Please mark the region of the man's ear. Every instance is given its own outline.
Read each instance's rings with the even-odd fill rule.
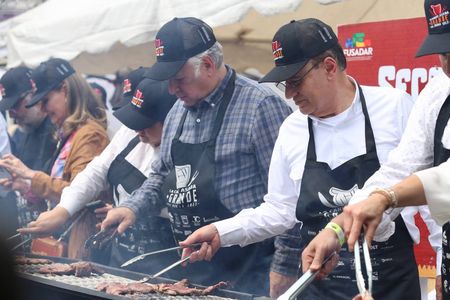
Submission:
[[[212,74],[216,71],[216,67],[215,63],[212,58],[208,55],[206,55],[202,57],[202,63],[206,70],[208,74]]]
[[[335,58],[328,56],[330,57],[326,57],[323,61],[324,65],[324,69],[325,69],[327,73],[327,77],[334,77],[339,68],[338,63]]]

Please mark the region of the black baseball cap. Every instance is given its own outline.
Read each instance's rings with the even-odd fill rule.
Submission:
[[[123,91],[123,95],[122,99],[117,105],[113,107],[113,110],[116,110],[120,108],[129,103],[132,99],[137,86],[145,77],[144,76],[145,72],[150,68],[145,68],[141,66],[142,67],[140,67],[129,72],[125,79],[124,78],[122,87]]]
[[[338,39],[330,26],[317,19],[311,18],[296,21],[294,20],[280,28],[276,33],[272,41],[272,49],[275,63],[275,67],[258,82],[279,82],[284,81],[290,78],[300,71],[307,63],[310,59],[315,57],[338,44]]]
[[[449,17],[450,0],[424,0],[424,7],[428,28],[428,34],[416,54],[417,57],[433,54],[450,53],[450,21]]]
[[[1,77],[0,82],[0,91],[2,96],[2,100],[0,102],[0,111],[8,110],[14,106],[18,101],[27,95],[27,93],[33,92],[33,87],[32,83],[30,79],[31,69],[23,66],[20,66],[9,70]]]
[[[36,87],[36,91],[34,95],[27,106],[27,108],[31,107],[40,101],[51,91],[58,87],[66,78],[75,73],[75,71],[68,61],[58,58],[52,58],[40,64],[36,69],[32,71],[31,76],[32,81]]]
[[[170,95],[168,91],[168,81],[157,81],[149,79],[143,79],[138,85],[131,101],[127,104],[113,113],[123,124],[133,130],[142,130],[146,128],[152,127],[155,123],[159,122],[163,123],[168,112],[176,101],[177,97],[174,95]]]
[[[172,77],[181,69],[188,59],[209,49],[217,42],[211,27],[199,19],[190,17],[184,18],[175,18],[162,26],[156,36],[155,43],[156,57],[157,61],[147,72],[144,76],[156,80],[166,80]]]

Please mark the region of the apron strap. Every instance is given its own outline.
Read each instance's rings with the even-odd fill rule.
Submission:
[[[450,118],[450,94],[446,99],[441,108],[438,115],[436,122],[434,134],[434,166],[436,166],[443,162],[447,160],[448,156],[446,155],[446,151],[442,151],[444,150],[442,143],[442,137],[445,129]]]
[[[140,141],[139,136],[136,136],[132,139],[131,139],[127,146],[116,156],[116,160],[118,158],[125,159],[125,158],[136,146]]]
[[[365,121],[365,133],[366,153],[377,152],[376,147],[375,140],[368,112],[365,99],[364,94],[359,84],[357,85],[359,92],[362,109],[364,115]],[[315,145],[313,129],[312,123],[312,119],[308,116],[308,122],[309,140],[307,152],[307,161],[317,161],[316,149]]]

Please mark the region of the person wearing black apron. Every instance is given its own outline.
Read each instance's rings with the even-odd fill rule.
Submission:
[[[443,135],[446,127],[450,119],[450,94],[446,99],[440,110],[436,123],[434,138],[434,157],[433,166],[437,166],[446,161],[450,158],[450,150],[444,147],[442,140]],[[442,254],[442,265],[441,269],[442,287],[442,293],[443,299],[450,299],[450,258],[447,256],[450,252],[450,246],[449,242],[450,234],[450,223],[448,222],[442,226],[442,245],[443,249]]]
[[[232,76],[225,89],[209,140],[199,144],[184,143],[179,140],[188,110],[185,111],[171,144],[171,154],[174,165],[174,169],[168,174],[163,185],[162,190],[166,196],[174,234],[177,241],[183,241],[193,232],[197,229],[218,220],[234,216],[221,202],[218,193],[215,189],[215,173],[216,169],[215,156],[216,140],[233,93],[235,82],[235,75],[233,70]],[[185,276],[191,281],[198,284],[210,285],[220,281],[227,281],[231,282],[233,290],[244,291],[262,295],[268,292],[262,287],[266,279],[270,258],[273,252],[273,243],[269,241],[244,247],[234,246],[227,248],[222,248],[214,257],[211,262],[205,262],[190,264],[180,273],[181,277]],[[191,172],[189,177],[183,176],[183,171]]]
[[[111,258],[109,264],[114,267],[118,267],[124,262],[138,255],[153,251],[167,248],[175,246],[170,224],[169,219],[158,216],[147,216],[149,217],[139,219],[119,237],[115,238],[111,250]],[[136,189],[140,187],[147,177],[137,168],[125,159],[128,154],[133,150],[140,141],[139,136],[137,136],[131,140],[127,146],[112,162],[108,171],[107,177],[114,193],[115,205],[119,206],[119,200],[118,186],[121,185],[127,193],[131,194]],[[130,269],[151,274],[158,271],[172,261],[176,260],[176,256],[169,253],[149,257],[136,263],[131,265]]]
[[[334,189],[347,190],[354,189],[356,184],[359,189],[363,186],[365,181],[380,167],[373,133],[363,93],[360,87],[358,86],[362,110],[364,114],[366,154],[358,156],[332,170],[327,163],[317,161],[314,136],[312,125],[312,120],[308,118],[309,139],[306,160],[296,212],[297,219],[302,222],[302,242],[306,245],[320,232],[333,217],[341,213],[344,203],[340,205],[334,203],[329,191]],[[396,220],[396,228],[395,233],[388,241],[381,243],[373,242],[370,251],[372,261],[374,276],[373,294],[376,299],[420,299],[420,291],[418,279],[418,273],[413,251],[413,244],[402,217],[398,216]],[[301,295],[300,299],[349,299],[358,293],[353,260],[353,255],[344,247],[340,253],[340,263],[328,277],[320,281],[315,282]]]

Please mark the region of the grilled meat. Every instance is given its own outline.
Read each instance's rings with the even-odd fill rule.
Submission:
[[[74,274],[74,268],[68,264],[56,263],[48,266],[46,266],[39,268],[37,272],[40,273],[44,274],[63,275],[69,275]]]
[[[43,264],[51,264],[54,262],[48,259],[34,258],[29,258],[22,256],[15,256],[14,261],[15,259],[16,264],[24,265]]]
[[[187,279],[184,279],[180,281],[173,284],[164,283],[158,284],[138,283],[134,283],[124,284],[116,282],[108,283],[101,283],[97,285],[96,290],[102,291],[109,294],[118,295],[133,294],[138,293],[142,294],[155,293],[159,293],[167,295],[171,295],[176,296],[176,295],[193,296],[209,295],[215,290],[219,288],[226,287],[227,283],[223,282],[219,282],[218,284],[202,289],[193,287],[189,287],[189,283]]]
[[[78,262],[70,264],[63,264],[59,263],[50,265],[49,266],[41,267],[37,272],[42,274],[63,275],[74,275],[78,277],[84,277],[89,276],[93,273],[101,274],[105,273],[101,269],[88,262],[82,262]]]

